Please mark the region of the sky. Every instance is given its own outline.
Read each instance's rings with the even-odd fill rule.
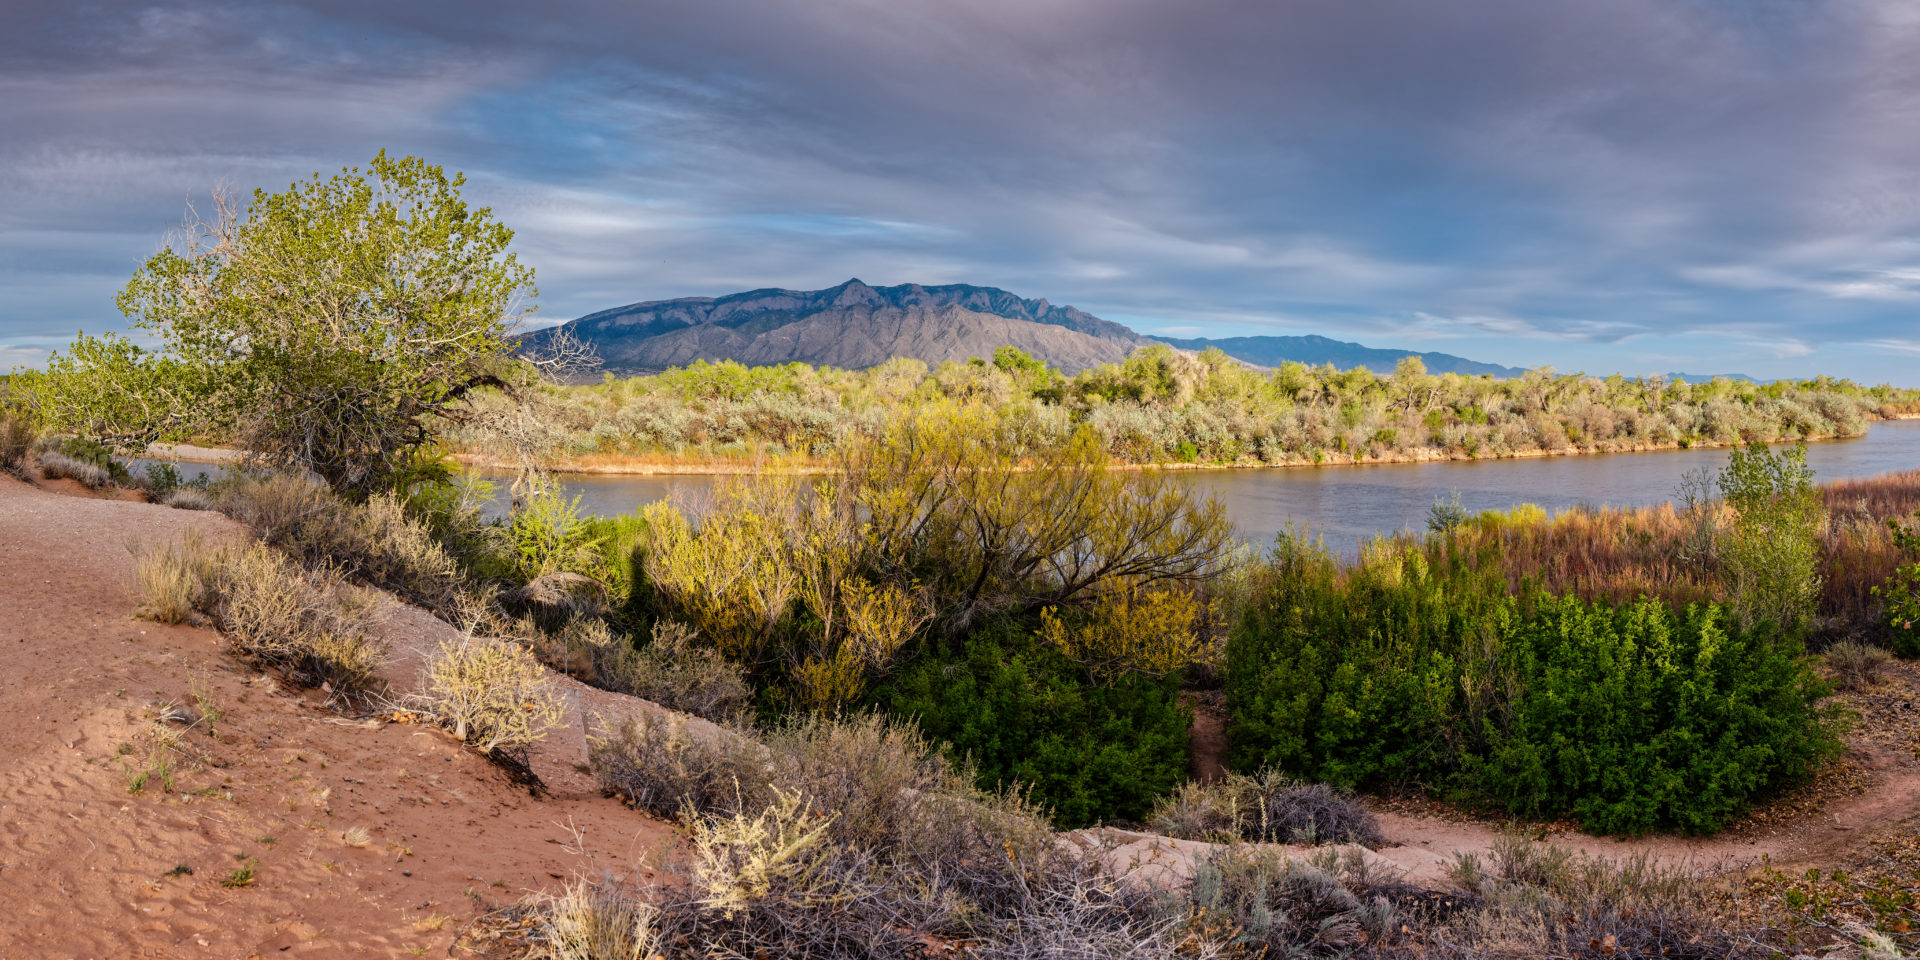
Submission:
[[[823,288],[855,276],[869,283],[976,283],[1069,304],[1148,333],[1182,336],[1312,334],[1569,373],[1739,372],[1767,378],[1823,374],[1920,387],[1920,2],[1892,0],[703,0],[691,2],[468,0],[101,4],[26,1],[0,6],[0,368],[37,365],[76,333],[124,329],[113,295],[216,184],[272,190],[388,152],[422,157],[469,177],[464,195],[516,230],[515,251],[537,271],[541,320],[554,323],[623,303],[769,287]]]

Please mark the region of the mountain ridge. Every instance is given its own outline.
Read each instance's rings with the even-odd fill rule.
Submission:
[[[595,348],[608,371],[623,374],[650,373],[703,360],[731,360],[757,365],[797,362],[848,368],[870,367],[897,357],[914,357],[932,364],[986,356],[1008,344],[1069,373],[1124,359],[1132,350],[1159,342],[1192,352],[1214,347],[1249,365],[1274,368],[1287,361],[1391,373],[1402,357],[1419,356],[1430,373],[1516,377],[1526,370],[1437,352],[1373,347],[1318,335],[1185,338],[1146,335],[1068,305],[1021,297],[1003,289],[965,284],[871,286],[856,278],[811,292],[769,286],[715,297],[689,297],[636,302],[595,312],[522,337],[522,349],[537,349],[565,329]],[[1668,373],[1666,377],[1705,380],[1706,376]]]
[[[913,356],[931,363],[988,355],[997,347],[1010,344],[1069,372],[1123,359],[1130,350],[1155,342],[1122,325],[1043,299],[1025,299],[1002,289],[961,284],[870,286],[856,278],[816,292],[767,287],[723,296],[644,301],[600,311],[523,337],[523,348],[537,348],[565,329],[596,348],[608,369],[621,372],[652,372],[702,359],[760,364],[798,362],[848,367],[872,366],[897,356]]]

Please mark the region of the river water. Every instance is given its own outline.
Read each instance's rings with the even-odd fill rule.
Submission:
[[[1727,448],[1506,460],[1269,469],[1177,471],[1174,478],[1220,500],[1243,540],[1263,547],[1280,531],[1294,526],[1322,535],[1332,549],[1351,555],[1361,542],[1377,534],[1423,529],[1432,503],[1457,493],[1468,510],[1506,509],[1528,502],[1553,512],[1576,506],[1644,506],[1670,501],[1686,473],[1704,468],[1715,472],[1727,461]],[[1808,462],[1822,481],[1920,468],[1920,420],[1875,423],[1864,437],[1808,444]],[[579,495],[582,511],[603,514],[625,513],[662,498],[697,507],[715,479],[707,476],[565,475],[566,495]]]

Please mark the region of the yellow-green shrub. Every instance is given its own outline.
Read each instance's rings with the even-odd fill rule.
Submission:
[[[416,699],[462,739],[484,753],[519,751],[544,738],[549,728],[559,723],[565,712],[562,701],[548,679],[547,672],[529,650],[509,641],[480,638],[469,632],[457,639],[442,641],[428,671],[429,690]]]

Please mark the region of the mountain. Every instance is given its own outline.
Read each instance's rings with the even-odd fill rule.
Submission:
[[[752,365],[798,362],[847,368],[871,367],[897,356],[916,357],[930,363],[988,356],[997,348],[1009,344],[1070,373],[1123,358],[1134,349],[1154,342],[1123,326],[1047,300],[1027,300],[996,288],[961,285],[872,287],[854,278],[835,287],[814,291],[762,289],[715,298],[688,298],[638,303],[599,312],[524,337],[524,348],[537,348],[565,329],[595,348],[608,371],[627,374],[653,372],[695,361],[730,359]]]
[[[1490,374],[1499,378],[1516,377],[1524,373],[1524,369],[1479,362],[1444,353],[1370,348],[1357,343],[1339,341],[1319,336],[1248,336],[1213,339],[1201,338],[1155,338],[1181,349],[1199,351],[1214,347],[1239,360],[1260,366],[1275,367],[1289,360],[1313,366],[1329,363],[1342,370],[1363,366],[1379,374],[1391,374],[1399,360],[1407,356],[1420,356],[1429,373]]]
[[[915,357],[930,363],[988,356],[998,347],[1008,344],[1069,373],[1124,359],[1132,350],[1157,342],[1196,352],[1213,346],[1246,363],[1270,368],[1289,360],[1390,373],[1401,357],[1420,356],[1429,372],[1512,377],[1524,371],[1442,353],[1372,348],[1319,336],[1262,336],[1203,339],[1150,338],[1070,306],[1021,298],[1002,289],[961,284],[871,286],[854,278],[834,287],[809,292],[769,288],[728,295],[642,302],[601,311],[525,336],[524,348],[537,349],[563,329],[595,348],[607,371],[622,374],[649,373],[702,360],[730,359],[753,366],[797,362],[846,368],[868,368],[895,357]]]

